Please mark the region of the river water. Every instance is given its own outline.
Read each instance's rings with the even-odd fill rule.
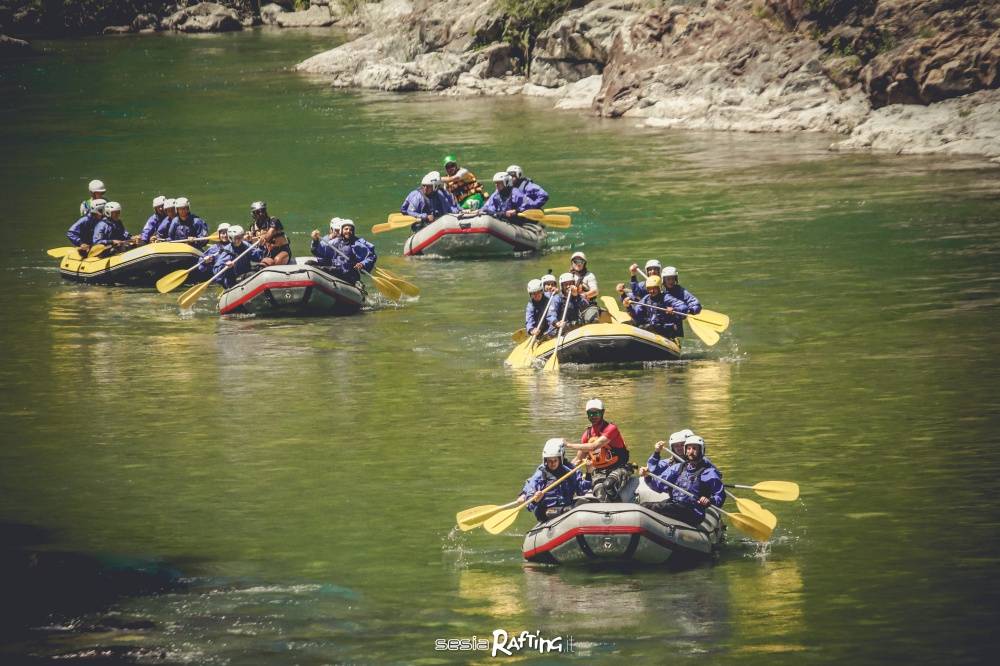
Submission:
[[[490,654],[435,652],[435,640],[528,631],[574,639],[573,655],[520,655],[545,660],[760,663],[983,662],[997,647],[1000,408],[997,377],[1000,228],[1000,177],[977,160],[830,154],[830,137],[648,131],[628,121],[602,121],[523,99],[463,99],[337,91],[288,70],[294,63],[335,43],[327,32],[257,32],[199,37],[158,35],[42,43],[45,56],[0,63],[1,181],[9,251],[0,258],[0,396],[4,423],[0,467],[5,593],[2,660],[42,657],[221,664],[487,661]],[[209,297],[183,317],[173,295],[63,283],[44,249],[61,245],[90,178],[103,178],[133,232],[140,228],[155,194],[184,195],[209,223],[246,221],[249,202],[262,197],[285,223],[297,253],[308,252],[308,233],[334,215],[356,218],[362,232],[379,221],[450,151],[485,178],[513,161],[550,191],[553,205],[580,205],[572,229],[553,234],[553,249],[539,256],[494,261],[403,260],[404,231],[373,236],[384,265],[422,287],[420,300],[347,318],[279,321],[219,319]],[[705,436],[709,454],[730,481],[794,480],[803,488],[796,503],[766,502],[780,520],[771,543],[758,547],[733,529],[718,562],[684,571],[565,570],[524,565],[519,549],[527,514],[504,536],[452,531],[456,510],[513,499],[549,436],[580,437],[590,396],[601,396],[639,459],[671,431],[689,426]],[[631,262],[656,257],[679,268],[683,285],[734,322],[715,348],[687,337],[683,361],[642,367],[564,367],[557,379],[501,365],[521,320],[527,279],[564,268],[575,249],[585,250],[606,294]]]

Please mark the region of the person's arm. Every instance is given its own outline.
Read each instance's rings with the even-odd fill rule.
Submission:
[[[599,293],[596,276],[592,273],[588,273],[583,281],[583,286],[588,289],[583,295],[589,302],[595,299]]]
[[[707,498],[708,502],[699,501],[700,505],[705,506],[709,502],[717,507],[721,507],[725,499],[725,489],[719,472],[715,469],[709,469],[702,473],[702,493],[703,497],[700,500]]]
[[[529,300],[525,309],[525,328],[529,335],[531,335],[534,328],[538,327],[538,323],[534,305],[534,301]]]
[[[696,314],[701,313],[702,307],[698,299],[688,291],[684,289],[683,295],[683,299],[688,310],[692,314]]]

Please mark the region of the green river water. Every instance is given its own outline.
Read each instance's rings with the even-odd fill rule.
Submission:
[[[76,660],[223,664],[491,662],[488,652],[435,652],[435,640],[526,630],[574,638],[573,654],[521,653],[519,658],[546,661],[665,663],[983,663],[997,649],[1000,416],[997,375],[1000,232],[1000,172],[977,161],[830,153],[830,137],[650,131],[627,120],[603,121],[527,99],[466,99],[338,91],[289,70],[294,63],[335,43],[328,32],[252,32],[204,37],[142,36],[43,43],[44,56],[0,63],[0,133],[7,250],[0,259],[0,407],[3,417],[0,482],[5,617],[0,662],[75,656]],[[600,396],[639,460],[671,431],[689,426],[705,436],[709,454],[729,481],[794,480],[803,488],[796,503],[765,502],[780,520],[771,542],[759,547],[733,529],[717,562],[687,570],[569,570],[525,565],[519,551],[527,514],[505,535],[453,532],[454,512],[478,504],[508,502],[536,465],[545,438],[580,437],[590,396]],[[45,248],[61,246],[90,178],[104,179],[130,230],[138,231],[156,194],[185,195],[209,223],[246,221],[249,202],[263,197],[290,230],[296,253],[308,253],[308,233],[334,215],[355,218],[388,267],[422,287],[420,300],[344,318],[304,320],[220,319],[206,296],[192,315],[181,316],[175,298],[147,289],[88,287],[62,281]],[[503,368],[512,331],[521,326],[527,279],[563,269],[575,249],[585,250],[606,294],[634,262],[654,257],[679,268],[682,282],[710,308],[731,315],[733,324],[713,349],[688,336],[682,362],[635,367],[563,367],[557,378]],[[374,236],[368,232],[451,150],[483,177],[516,162],[552,194],[552,205],[580,205],[572,229],[551,234],[553,248],[540,256],[490,261],[403,260],[404,231]]]

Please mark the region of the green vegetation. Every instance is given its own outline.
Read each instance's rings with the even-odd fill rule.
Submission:
[[[530,63],[532,50],[538,35],[560,16],[571,9],[586,4],[586,0],[495,0],[495,6],[504,17],[504,21],[501,40],[510,44],[527,69]]]

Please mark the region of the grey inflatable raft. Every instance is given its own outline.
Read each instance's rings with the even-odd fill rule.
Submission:
[[[509,255],[519,252],[538,251],[544,247],[546,236],[544,228],[533,222],[518,224],[483,215],[467,218],[445,215],[417,231],[406,242],[403,255],[410,256],[429,254],[450,257],[464,256],[468,257]]]
[[[282,316],[339,315],[355,313],[364,305],[366,295],[362,285],[348,283],[315,266],[296,263],[262,268],[223,293],[219,302],[219,314],[255,314],[259,316]]]

